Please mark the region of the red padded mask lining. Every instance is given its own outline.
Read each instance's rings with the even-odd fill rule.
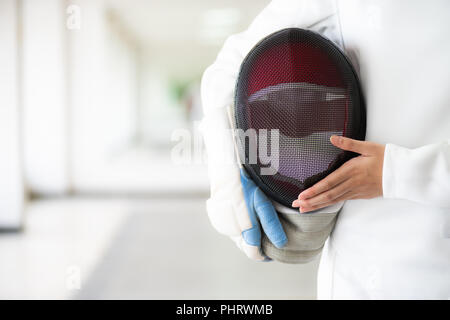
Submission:
[[[257,59],[253,65],[248,80],[248,90],[247,94],[250,95],[266,87],[276,85],[280,83],[295,83],[302,82],[333,87],[337,87],[344,88],[344,84],[339,72],[335,64],[322,50],[310,44],[300,43],[283,43],[274,46],[266,50]]]

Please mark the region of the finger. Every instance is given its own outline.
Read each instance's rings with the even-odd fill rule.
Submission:
[[[356,140],[344,137],[333,135],[330,139],[331,143],[335,146],[343,150],[355,152],[357,153],[366,155],[371,153],[372,146],[371,142]]]
[[[279,219],[278,215],[273,206],[271,202],[262,191],[258,188],[255,192],[254,197],[254,206],[260,222],[263,229],[268,238],[277,248],[281,248],[285,246],[287,242],[287,237],[284,231],[281,223]]]
[[[351,191],[347,191],[347,192],[343,194],[337,198],[330,202],[325,205],[326,204],[319,204],[315,206],[307,208],[300,207],[300,212],[303,213],[314,211],[320,209],[337,203],[342,201],[352,199],[353,195]]]
[[[316,207],[314,206],[321,205],[328,206],[333,201],[351,189],[352,183],[351,179],[348,179],[329,190],[317,195],[314,197],[304,200],[299,200],[300,207],[307,208]]]
[[[339,168],[320,181],[316,183],[316,184],[300,193],[298,199],[293,202],[292,207],[299,207],[299,203],[298,200],[304,200],[313,197],[330,189],[350,178],[349,172],[351,167],[344,165]]]

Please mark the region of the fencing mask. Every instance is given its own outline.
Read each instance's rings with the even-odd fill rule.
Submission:
[[[324,243],[333,228],[342,203],[313,212],[301,214],[290,206],[302,191],[310,187],[338,168],[345,162],[356,155],[336,148],[329,141],[330,135],[338,135],[360,140],[365,140],[366,118],[364,101],[357,76],[350,62],[341,50],[329,40],[312,31],[295,28],[290,28],[278,31],[261,40],[248,54],[242,63],[235,91],[235,100],[232,118],[238,133],[236,141],[241,163],[251,178],[273,202],[288,237],[288,245],[282,249],[277,249],[264,236],[262,246],[265,254],[272,259],[289,263],[302,263],[310,260],[320,253]]]

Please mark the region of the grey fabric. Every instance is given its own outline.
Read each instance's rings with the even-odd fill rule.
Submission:
[[[285,263],[306,263],[314,259],[321,251],[326,240],[332,231],[338,216],[339,211],[332,213],[315,212],[311,213],[279,213],[279,217],[288,238],[288,243],[284,248],[280,249],[276,248],[268,239],[264,234],[262,241],[262,250],[268,257],[274,260]]]

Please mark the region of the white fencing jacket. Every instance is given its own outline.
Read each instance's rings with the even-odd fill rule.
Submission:
[[[204,110],[204,134],[209,156],[233,150],[217,142],[215,134],[221,128],[227,128],[226,109],[233,101],[233,91],[242,59],[254,45],[266,35],[286,27],[314,28],[318,31],[328,23],[338,26],[338,40],[354,64],[359,74],[367,103],[367,131],[366,140],[386,144],[383,172],[383,197],[367,200],[352,200],[345,203],[333,232],[328,241],[322,254],[318,282],[318,298],[369,299],[385,298],[390,299],[427,298],[450,299],[450,0],[417,1],[407,0],[273,0],[256,18],[247,30],[228,39],[213,65],[206,70],[202,82],[202,98]],[[248,223],[236,164],[224,164],[210,160],[211,197],[208,201],[207,208],[212,224],[221,232],[230,236],[246,251],[239,234]]]

